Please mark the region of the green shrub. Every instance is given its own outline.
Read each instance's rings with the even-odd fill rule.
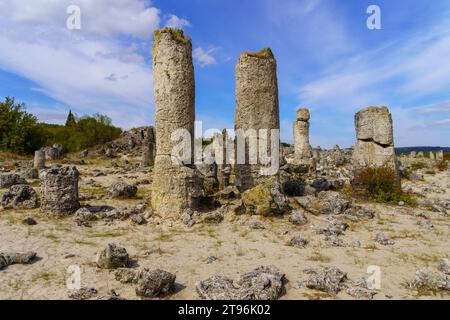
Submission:
[[[381,203],[391,203],[396,204],[401,201],[408,205],[415,205],[415,200],[412,194],[402,191],[398,186],[397,176],[395,170],[387,166],[382,166],[380,167],[370,167],[356,171],[352,183],[353,195],[364,197]]]
[[[425,163],[423,162],[415,162],[410,165],[411,170],[414,171],[426,168],[427,167]]]

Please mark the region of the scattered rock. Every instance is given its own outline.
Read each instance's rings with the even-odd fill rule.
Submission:
[[[410,284],[410,288],[426,292],[431,291],[450,290],[450,281],[444,273],[433,272],[430,268],[421,268],[416,271],[413,279]]]
[[[0,189],[7,188],[9,188],[15,185],[23,185],[27,184],[26,180],[18,175],[19,174],[5,173],[1,173],[0,176]]]
[[[113,198],[132,198],[136,196],[138,189],[135,185],[130,185],[122,181],[118,181],[114,183],[107,190],[109,195]]]
[[[100,297],[99,296],[98,300],[102,300],[115,301],[125,300],[127,299],[123,298],[119,295],[113,290],[111,290],[106,296]]]
[[[277,183],[272,184],[270,183],[264,183],[244,192],[242,198],[246,213],[254,215],[270,216],[282,214],[290,210],[288,199],[281,191],[281,186]]]
[[[10,208],[19,209],[32,209],[38,206],[37,194],[34,189],[24,183],[23,185],[15,185],[11,187],[8,191],[3,194],[1,201],[2,206],[6,209],[12,209]]]
[[[308,270],[309,278],[305,284],[307,288],[327,292],[328,294],[335,295],[340,292],[343,288],[343,284],[347,279],[347,274],[336,267],[332,266],[333,267],[326,267],[319,272],[312,270]]]
[[[261,230],[265,229],[265,227],[263,223],[259,221],[255,220],[253,220],[249,222],[249,225],[250,229]]]
[[[34,252],[20,253],[4,253],[0,252],[0,270],[4,269],[5,268],[10,265],[17,264],[31,264],[36,257],[36,253]]]
[[[422,220],[418,222],[417,221],[417,225],[425,229],[426,229],[430,230],[434,228],[434,225],[428,220]]]
[[[141,225],[146,224],[147,222],[145,218],[141,215],[140,214],[136,214],[136,215],[131,216],[131,220],[134,224]]]
[[[36,225],[37,225],[37,223],[35,219],[33,217],[29,216],[30,217],[26,217],[22,222],[22,224],[31,226]]]
[[[331,217],[332,218],[328,218],[328,225],[324,228],[318,230],[317,233],[319,234],[323,234],[326,236],[339,236],[344,234],[345,232],[349,227],[348,223],[343,222]]]
[[[373,297],[378,293],[375,291],[364,288],[358,287],[356,287],[352,288],[348,288],[345,292],[356,299],[362,299],[364,298],[372,301]]]
[[[214,256],[209,256],[206,260],[206,264],[210,264],[218,260],[218,258]]]
[[[94,288],[87,288],[83,287],[83,288],[76,290],[69,290],[68,292],[68,296],[70,299],[77,300],[88,300],[92,298],[97,295],[98,291]]]
[[[288,244],[290,246],[296,247],[299,248],[305,248],[309,243],[309,241],[305,239],[300,237],[301,236],[296,236],[292,237]]]
[[[176,276],[168,272],[159,269],[153,270],[145,268],[140,270],[122,269],[117,270],[115,274],[116,279],[122,283],[129,283],[136,284],[136,294],[143,297],[150,298],[163,297],[175,291],[175,284]]]
[[[438,266],[439,271],[440,271],[447,275],[450,275],[450,263],[448,259],[442,259],[439,263],[439,268]]]
[[[383,233],[378,233],[376,236],[376,241],[380,244],[384,246],[393,245],[395,244],[395,241],[392,240]]]
[[[351,199],[340,193],[335,191],[324,191],[319,193],[317,197],[309,196],[296,198],[297,202],[306,210],[316,215],[323,214],[342,214],[349,208],[351,203]]]
[[[292,213],[289,217],[289,222],[293,223],[293,224],[301,226],[307,224],[308,222],[308,220],[306,214],[303,210],[297,210],[293,212]]]
[[[106,246],[106,248],[98,252],[96,258],[96,263],[99,268],[106,269],[114,269],[122,267],[127,267],[129,264],[129,257],[127,252],[125,248],[119,246],[111,243]]]

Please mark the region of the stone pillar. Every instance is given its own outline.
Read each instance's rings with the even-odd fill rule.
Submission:
[[[424,152],[418,152],[417,157],[419,158],[423,158],[424,156]]]
[[[221,139],[222,155],[222,164],[219,164],[218,167],[217,176],[219,184],[219,189],[221,190],[229,186],[230,183],[231,167],[230,151],[228,147],[228,133],[226,129],[224,129],[221,136],[218,137]]]
[[[201,185],[198,180],[195,169],[193,169],[193,158],[195,107],[195,86],[194,69],[192,59],[192,43],[190,38],[184,35],[182,30],[167,28],[155,31],[153,49],[153,76],[154,80],[155,118],[156,154],[153,174],[152,197],[152,206],[155,213],[166,218],[179,219],[185,209],[195,205]],[[180,143],[171,139],[173,133],[180,132],[182,129],[187,135],[187,142],[191,144],[190,154],[184,154],[182,158],[172,155],[173,148]]]
[[[78,187],[79,173],[76,167],[65,166],[67,167],[53,167],[47,170],[41,170],[40,175],[41,210],[46,213],[61,215],[67,215],[72,214],[79,209],[80,205],[79,200]]]
[[[387,107],[369,107],[358,112],[355,117],[355,123],[357,139],[353,154],[353,164],[355,170],[367,167],[377,167],[386,165],[392,168],[396,174],[398,183],[400,186],[400,178],[394,146],[393,131],[393,125],[392,116]]]
[[[257,53],[248,52],[241,54],[236,66],[236,110],[235,127],[236,135],[240,132],[246,136],[245,159],[245,163],[238,163],[241,157],[236,151],[236,186],[243,191],[252,188],[261,181],[277,179],[277,175],[263,175],[261,169],[265,169],[258,154],[256,164],[250,164],[250,152],[254,151],[258,152],[261,139],[261,129],[265,129],[267,133],[267,155],[271,156],[271,135],[271,129],[280,129],[277,71],[277,64],[271,50],[267,48]],[[248,138],[252,131],[258,136],[256,145],[254,149],[249,146],[249,142],[254,139]],[[236,145],[236,150],[239,151],[238,135]],[[278,145],[277,155],[280,154]],[[277,140],[279,142],[279,136]]]
[[[44,151],[40,150],[36,151],[35,150],[34,161],[34,168],[39,170],[45,168],[45,161],[46,156]]]
[[[437,152],[436,156],[436,160],[441,161],[445,160],[444,159],[444,152],[445,151],[441,150]]]
[[[431,150],[429,154],[430,160],[434,160],[432,161],[436,160],[436,157],[435,152],[434,154]]]
[[[417,152],[416,151],[412,151],[410,154],[411,159],[412,158],[416,158],[417,156]]]
[[[309,142],[310,114],[309,109],[302,108],[297,111],[296,120],[293,125],[293,129],[295,160],[295,164],[308,164],[311,162],[312,154],[312,149]]]
[[[149,167],[154,166],[155,154],[155,139],[154,128],[150,126],[145,134],[143,141],[142,150],[142,167]]]

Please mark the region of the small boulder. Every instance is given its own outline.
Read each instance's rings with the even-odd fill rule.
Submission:
[[[326,292],[331,295],[335,295],[340,292],[343,288],[343,284],[347,279],[347,274],[336,267],[332,266],[330,267],[326,267],[318,272],[313,270],[309,271],[310,275],[308,280],[306,282],[306,287],[308,288]]]
[[[292,223],[300,226],[305,225],[309,222],[308,221],[306,214],[303,210],[296,210],[290,215],[288,220]]]
[[[26,184],[20,185],[15,185],[11,187],[8,191],[3,194],[1,201],[2,206],[6,209],[12,209],[10,208],[19,209],[32,209],[38,206],[37,194],[35,190]]]
[[[138,189],[135,185],[130,185],[122,181],[118,181],[114,183],[107,190],[109,195],[113,198],[132,198],[136,196]]]
[[[300,248],[305,248],[309,243],[309,241],[299,236],[295,236],[293,237],[292,237],[288,244],[290,246]]]
[[[84,287],[77,290],[69,290],[68,292],[68,296],[70,299],[77,300],[87,300],[91,299],[95,296],[97,295],[98,291],[94,288],[86,288]]]
[[[125,248],[119,246],[111,243],[106,246],[106,248],[98,252],[96,258],[96,263],[99,268],[106,269],[114,269],[123,267],[127,267],[129,264],[129,257],[127,252]]]
[[[23,185],[27,184],[26,180],[18,175],[19,174],[5,173],[1,173],[0,176],[0,189],[7,188],[9,188],[15,185]]]

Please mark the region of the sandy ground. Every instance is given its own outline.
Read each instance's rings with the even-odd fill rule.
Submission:
[[[440,293],[428,296],[420,296],[407,286],[418,267],[427,266],[436,269],[440,259],[450,258],[450,218],[434,212],[427,212],[435,229],[427,230],[416,225],[420,219],[414,215],[419,209],[373,204],[363,204],[376,208],[377,214],[375,219],[355,223],[347,221],[351,227],[343,238],[346,243],[360,241],[361,247],[331,247],[325,242],[324,236],[315,234],[315,228],[326,224],[326,216],[309,216],[309,225],[297,227],[288,222],[287,218],[235,217],[230,216],[219,225],[196,225],[191,230],[180,225],[154,224],[136,226],[127,221],[107,225],[103,222],[94,223],[92,228],[77,227],[72,217],[60,219],[43,215],[37,210],[20,211],[12,210],[0,212],[0,250],[17,252],[34,251],[38,253],[39,260],[30,265],[12,265],[0,272],[0,299],[67,299],[66,276],[69,265],[78,265],[82,271],[82,286],[97,288],[100,297],[112,289],[126,299],[138,299],[132,285],[124,285],[115,280],[112,272],[98,269],[94,262],[96,252],[108,243],[113,242],[124,246],[140,267],[160,268],[177,275],[178,292],[167,299],[198,299],[195,289],[195,283],[218,273],[234,278],[261,265],[274,265],[287,275],[287,292],[281,299],[352,299],[343,291],[334,297],[321,292],[304,288],[296,289],[295,283],[305,279],[304,269],[333,265],[348,273],[350,280],[357,280],[366,275],[368,266],[375,265],[381,267],[382,277],[381,289],[374,299],[450,299],[450,293]],[[426,176],[426,181],[415,184],[409,183],[408,187],[419,188],[433,183],[444,189],[445,193],[431,193],[426,196],[446,199],[450,198],[449,172]],[[94,166],[79,166],[83,178],[80,189],[82,193],[103,193],[104,189],[88,187],[83,185]],[[300,235],[310,241],[309,247],[302,249],[286,246],[287,241],[294,235]],[[106,199],[99,201],[91,201],[90,204],[106,204],[120,207],[144,202],[142,198],[130,201],[114,201]],[[382,246],[374,240],[378,232],[383,232],[397,242],[392,246]],[[265,224],[266,230],[251,230],[246,223],[257,218]],[[106,186],[119,175],[110,175],[92,179]],[[25,226],[20,222],[26,217],[32,215],[39,223],[35,226]],[[142,185],[138,194],[144,197],[150,185]],[[139,179],[149,178],[147,173],[129,173]],[[213,254],[219,260],[206,265],[206,259]]]

